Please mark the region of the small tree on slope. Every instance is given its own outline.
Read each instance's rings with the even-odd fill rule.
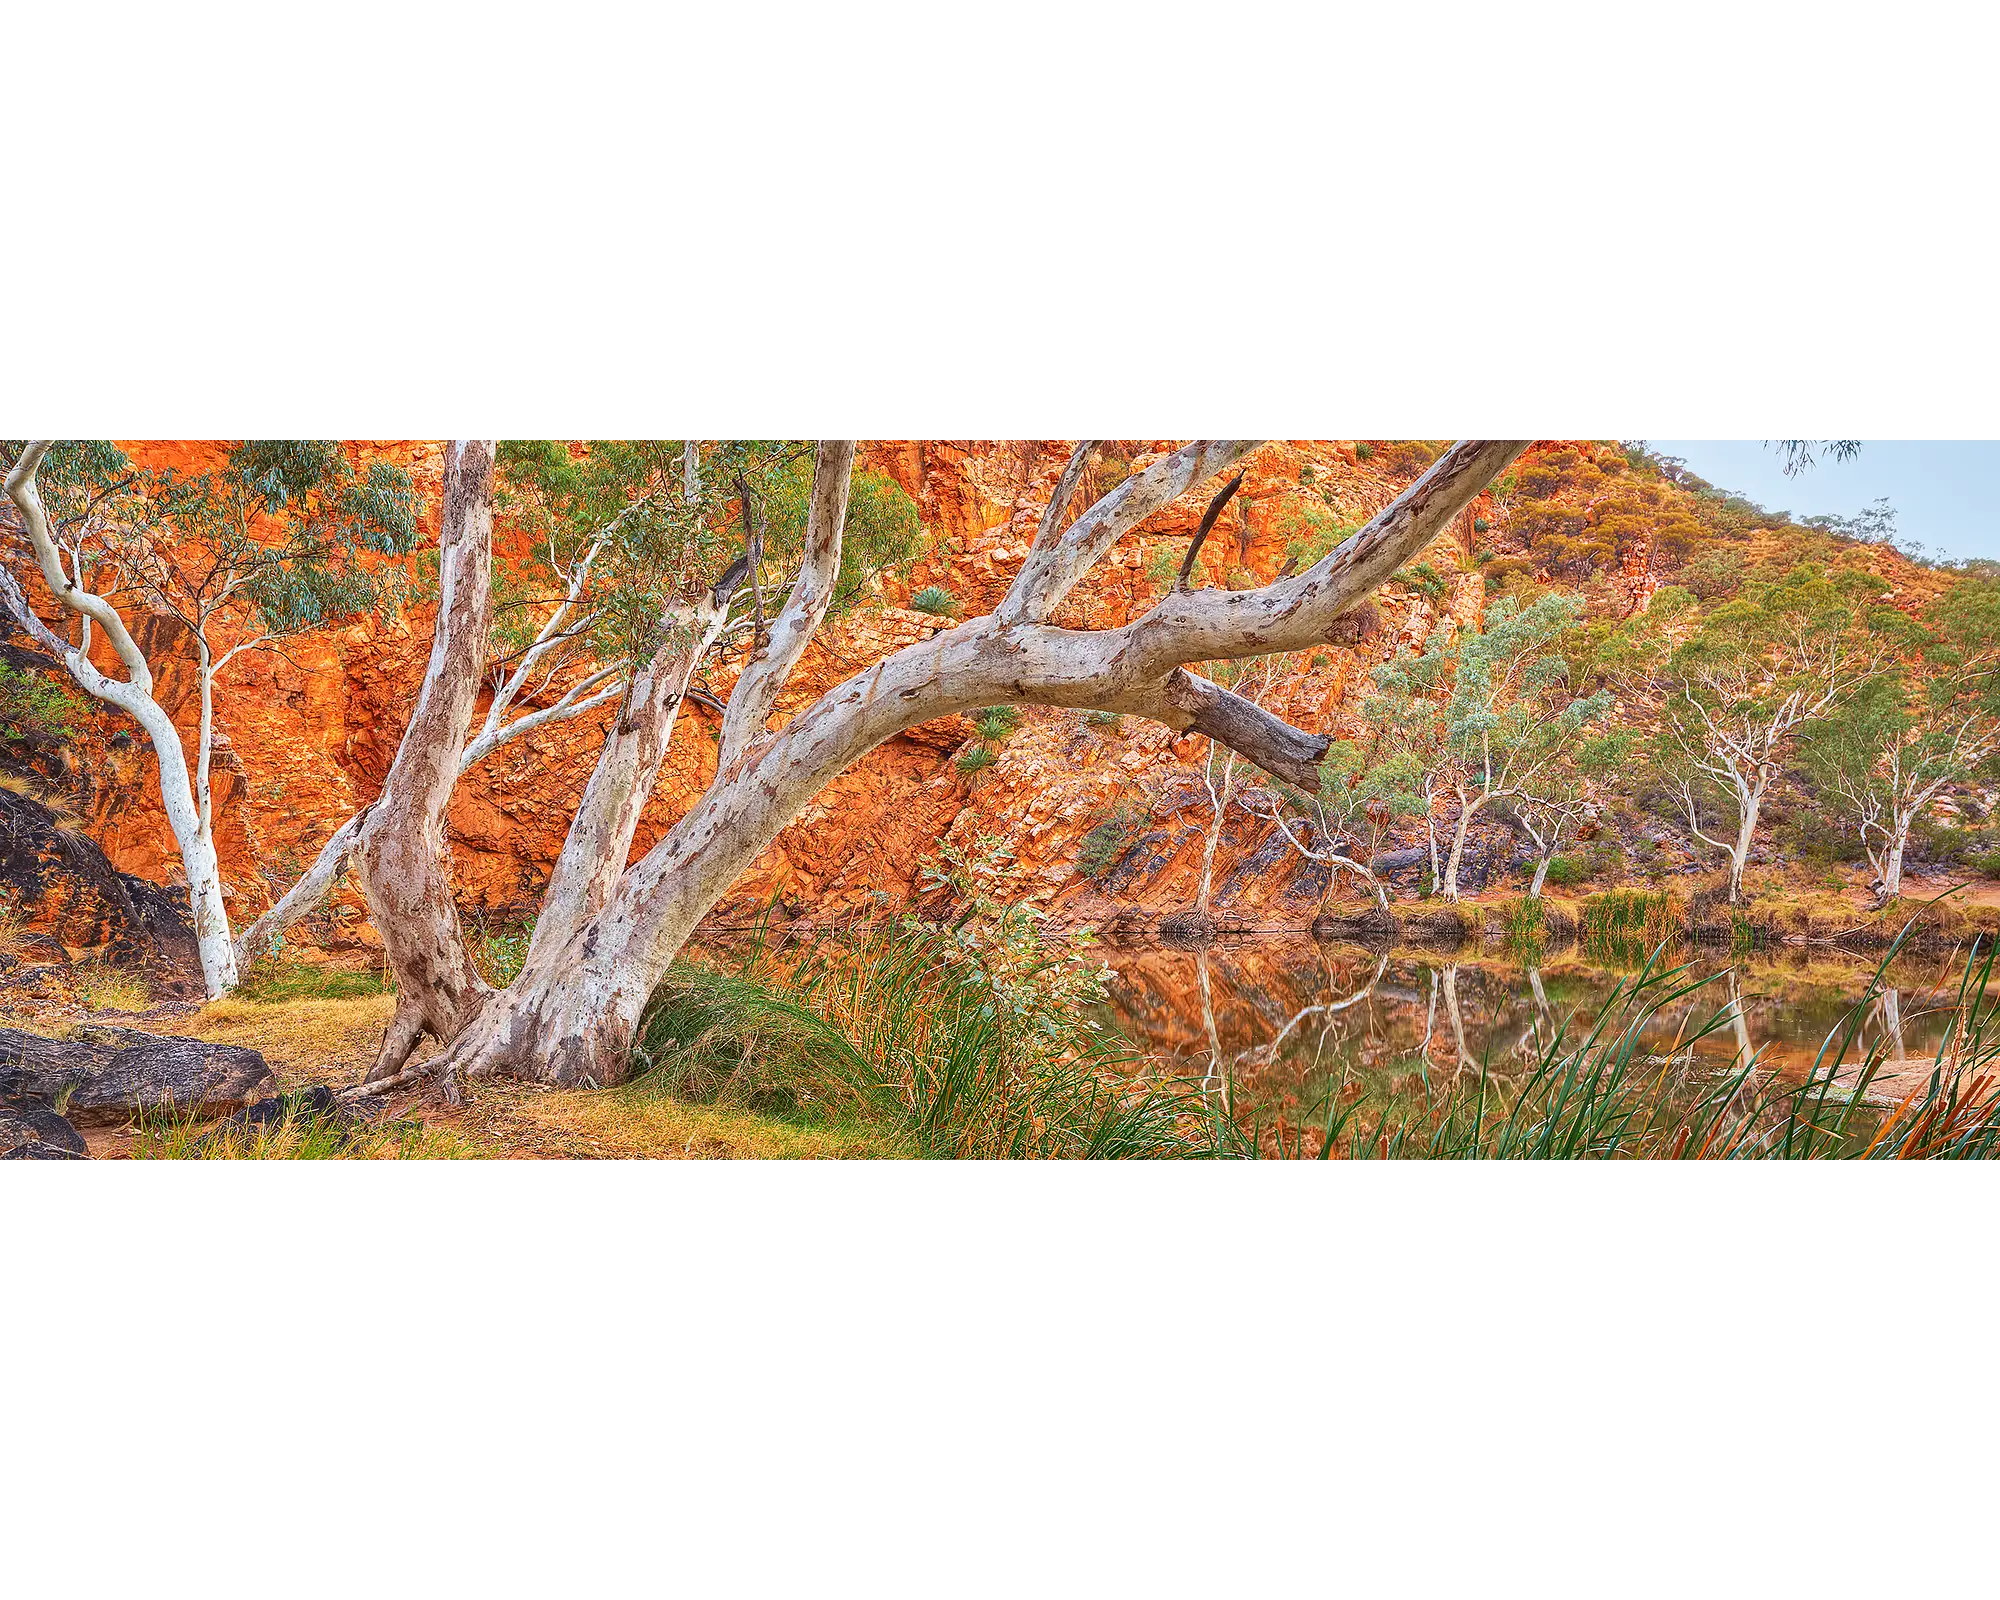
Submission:
[[[30,608],[13,573],[0,566],[0,599],[18,625],[59,658],[80,688],[138,720],[156,756],[162,799],[186,880],[205,987],[212,998],[234,986],[238,969],[214,841],[211,784],[218,673],[237,655],[375,608],[387,592],[386,574],[358,559],[361,550],[400,555],[415,542],[414,504],[407,475],[383,465],[357,474],[340,446],[330,441],[247,441],[230,451],[223,466],[206,474],[140,473],[115,447],[100,441],[50,448],[50,441],[0,443],[9,466],[5,481],[11,530],[25,539],[47,588],[76,619],[75,641],[57,636]],[[155,698],[153,669],[115,600],[181,623],[195,647],[198,701],[193,762],[169,713]],[[94,630],[102,630],[124,676],[103,672],[90,660]]]
[[[1915,820],[1949,783],[1969,780],[2000,757],[2000,582],[1964,582],[1947,591],[1917,623],[1890,616],[1905,664],[1865,683],[1848,701],[1825,716],[1805,741],[1804,755],[1826,801],[1847,813],[1857,826],[1872,868],[1877,898],[1885,904],[1901,896],[1904,855]]]
[[[1866,627],[1854,599],[1876,585],[1866,574],[1841,574],[1839,582],[1803,565],[1776,583],[1752,584],[1743,594],[1700,617],[1672,651],[1664,676],[1660,767],[1696,838],[1728,856],[1728,901],[1734,905],[1743,899],[1744,872],[1766,795],[1804,731],[1890,669],[1893,659],[1887,637]],[[1717,799],[1735,815],[1734,837],[1717,837],[1703,827],[1704,804]],[[1655,597],[1666,640],[1671,643],[1686,607]]]
[[[1480,810],[1493,801],[1527,794],[1571,760],[1590,730],[1611,708],[1609,692],[1575,695],[1565,649],[1581,625],[1585,602],[1581,596],[1556,592],[1524,608],[1511,595],[1492,606],[1480,628],[1445,642],[1445,629],[1434,632],[1420,656],[1385,663],[1374,672],[1380,695],[1368,714],[1382,726],[1404,730],[1403,740],[1423,743],[1423,770],[1433,778],[1432,790],[1456,800],[1457,812],[1439,884],[1448,902],[1460,899],[1459,876],[1470,825]]]

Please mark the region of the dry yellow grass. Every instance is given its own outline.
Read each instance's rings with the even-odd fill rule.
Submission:
[[[358,1076],[372,1060],[394,1009],[394,995],[382,994],[347,999],[303,1000],[274,1005],[227,998],[205,1004],[197,1014],[147,1025],[154,1030],[259,1050],[284,1083],[302,1077],[341,1081]]]
[[[827,1159],[891,1157],[902,1154],[865,1130],[805,1128],[734,1107],[685,1103],[667,1098],[606,1091],[481,1090],[481,1105],[469,1107],[475,1125],[482,1109],[505,1113],[483,1131],[509,1143],[508,1122],[525,1125],[515,1139],[530,1147],[518,1153],[627,1159]]]
[[[732,1107],[698,1105],[616,1091],[552,1091],[511,1084],[468,1085],[465,1104],[454,1109],[426,1103],[419,1114],[443,1138],[459,1142],[452,1154],[505,1158],[714,1159],[816,1159],[899,1155],[864,1130],[808,1129]],[[302,1081],[356,1081],[370,1062],[394,1009],[393,994],[267,1004],[226,998],[203,1006],[199,1012],[157,1024],[158,1031],[257,1049],[288,1088]]]
[[[79,965],[75,970],[76,992],[93,1011],[115,1011],[133,1013],[147,1010],[152,1004],[151,986],[143,974],[97,962]]]

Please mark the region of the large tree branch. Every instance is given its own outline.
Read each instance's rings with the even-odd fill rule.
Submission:
[[[313,864],[295,885],[236,938],[236,958],[240,969],[249,967],[290,927],[319,904],[331,890],[346,865],[355,838],[366,819],[368,808],[363,807],[339,826],[322,847]]]
[[[841,561],[842,536],[856,445],[854,440],[822,440],[817,449],[801,569],[783,608],[772,623],[768,645],[759,650],[754,639],[752,652],[730,696],[721,732],[717,771],[728,770],[754,741],[762,737],[778,696],[824,616],[833,596]]]
[[[1177,574],[1174,587],[1184,590],[1188,585],[1201,549],[1225,506],[1241,487],[1244,480],[1244,473],[1240,470],[1212,499],[1189,545]]]
[[[612,1082],[624,1073],[640,1013],[667,965],[712,905],[825,784],[887,739],[920,722],[985,705],[1019,702],[1143,711],[1184,728],[1195,713],[1166,699],[1168,678],[1186,661],[1269,654],[1320,642],[1333,621],[1441,531],[1523,445],[1473,442],[1456,445],[1412,488],[1307,574],[1246,595],[1217,591],[1177,594],[1125,628],[1088,633],[1007,620],[1006,608],[898,651],[824,694],[779,732],[723,766],[707,792],[619,881],[601,909],[562,941],[532,945],[522,974],[454,1047],[444,1070],[474,1074],[518,1068],[555,1083]],[[1051,606],[1116,523],[1165,482],[1198,483],[1243,454],[1242,446],[1196,446],[1163,459],[1087,513],[1051,550],[1062,559],[1043,582],[1016,588],[1009,600]],[[1216,717],[1247,744],[1280,737],[1260,723],[1242,732],[1243,713],[1217,700]]]
[[[493,694],[482,728],[482,738],[498,732],[505,712],[521,691],[544,656],[568,637],[570,633],[560,631],[565,619],[578,602],[588,582],[590,572],[597,557],[635,507],[627,506],[598,533],[570,573],[565,594],[521,658],[515,669]]]
[[[143,654],[114,607],[103,598],[82,588],[65,570],[36,481],[37,468],[53,441],[30,439],[5,479],[5,492],[19,510],[45,581],[61,603],[69,610],[103,628],[135,689],[150,696],[152,675]]]
[[[918,722],[995,703],[1033,703],[1134,712],[1186,731],[1203,717],[1205,732],[1290,781],[1318,784],[1316,765],[1327,744],[1180,668],[1185,661],[1268,654],[1320,644],[1334,621],[1432,540],[1525,446],[1525,440],[1456,444],[1420,481],[1306,574],[1253,592],[1203,591],[1171,595],[1147,615],[1120,629],[1084,632],[1039,625],[1009,627],[998,612],[907,647],[831,690],[746,763],[723,768],[708,795],[629,872],[605,914],[648,926],[644,942],[677,945],[700,917],[747,863],[821,786],[880,743]],[[673,879],[672,913],[661,917],[660,889]]]
[[[1262,442],[1253,440],[1201,440],[1166,455],[1103,496],[1058,538],[1045,542],[1039,534],[1009,592],[994,615],[1004,627],[1044,621],[1073,587],[1124,535],[1193,486],[1236,464]]]
[[[1031,549],[1050,548],[1059,542],[1063,529],[1061,520],[1066,512],[1099,441],[1093,440],[1079,440],[1068,460],[1040,520]]]
[[[583,715],[617,698],[623,690],[615,683],[594,693],[590,691],[624,674],[626,663],[620,662],[590,674],[569,689],[552,705],[529,712],[509,723],[496,726],[490,715],[478,737],[467,744],[460,758],[458,772],[461,776],[499,747],[535,729]]]

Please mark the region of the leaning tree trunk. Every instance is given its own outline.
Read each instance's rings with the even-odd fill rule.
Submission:
[[[662,638],[652,657],[634,675],[588,781],[538,913],[527,961],[559,948],[601,909],[626,868],[636,830],[657,781],[693,671],[726,622],[736,568],[715,587],[692,617],[673,617],[662,625]]]
[[[447,1042],[456,1037],[490,992],[469,959],[452,894],[445,812],[459,769],[481,680],[491,613],[492,441],[451,441],[446,450],[440,545],[440,595],[433,647],[415,708],[382,791],[356,835],[352,858],[399,987],[396,1010],[368,1078],[378,1082],[396,1075],[425,1031]]]
[[[725,719],[747,732],[739,757],[725,763],[707,793],[616,884],[604,906],[566,940],[533,953],[512,986],[480,1003],[438,1068],[449,1076],[511,1075],[565,1085],[617,1083],[631,1070],[641,1014],[668,965],[709,909],[830,780],[889,738],[920,722],[1002,702],[1086,707],[1144,716],[1219,740],[1288,782],[1315,782],[1329,739],[1300,731],[1185,669],[1184,663],[1280,653],[1322,643],[1337,619],[1426,545],[1523,448],[1519,441],[1463,441],[1367,526],[1305,573],[1250,592],[1176,590],[1141,618],[1116,629],[1077,632],[1042,620],[1124,529],[1249,452],[1249,443],[1200,441],[1155,462],[1066,528],[1041,533],[1006,602],[993,613],[901,650],[829,690],[775,735],[761,730],[774,679],[781,682],[805,641],[780,617],[753,692],[735,693]],[[852,454],[828,443],[821,448],[813,496],[814,516],[837,517],[844,500],[820,474],[846,470]],[[808,529],[808,562],[837,569],[838,546]],[[816,585],[796,585],[787,608],[816,605]]]

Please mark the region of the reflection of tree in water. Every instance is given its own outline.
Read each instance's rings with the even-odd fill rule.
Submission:
[[[1244,1123],[1317,1122],[1332,1097],[1418,1107],[1478,1079],[1506,1098],[1528,1091],[1550,1048],[1573,1049],[1587,1039],[1607,996],[1636,978],[1564,961],[1531,967],[1467,957],[1442,960],[1410,952],[1276,939],[1223,940],[1200,951],[1112,948],[1112,996],[1118,1021],[1149,1055],[1151,1073],[1201,1084]],[[1867,995],[1870,964],[1757,960],[1715,969],[1695,987],[1705,964],[1697,951],[1690,971],[1671,984],[1689,990],[1635,1031],[1630,1047],[1633,1074],[1677,1106],[1723,1105],[1716,1138],[1764,1135],[1748,1126],[1752,1110],[1800,1082],[1829,1032],[1866,995],[1868,1017],[1852,1055],[1874,1050],[1892,1060],[1928,1060],[1952,1006],[1911,998],[1910,977],[1932,981],[1928,968]],[[1613,1037],[1635,1020],[1624,1012],[1606,1024]]]
[[[1208,1070],[1203,1083],[1204,1093],[1216,1097],[1225,1113],[1233,1110],[1233,1085],[1242,1078],[1256,1079],[1275,1065],[1284,1055],[1287,1043],[1297,1033],[1302,1043],[1309,1036],[1313,1041],[1312,1064],[1319,1067],[1336,1018],[1369,998],[1388,966],[1388,954],[1383,951],[1367,981],[1347,993],[1298,1007],[1269,1040],[1261,1044],[1225,1054],[1215,1016],[1208,950],[1204,948],[1195,955],[1197,981],[1208,1047]],[[1337,985],[1323,949],[1314,946],[1323,977],[1322,993],[1333,991]]]

